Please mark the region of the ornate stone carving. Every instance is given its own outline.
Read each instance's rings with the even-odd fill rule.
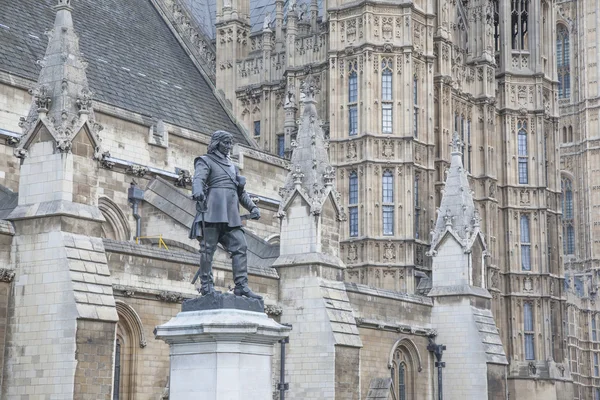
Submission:
[[[177,174],[178,172],[178,177],[175,182],[175,186],[182,187],[184,188],[192,184],[192,177],[190,171],[189,171],[185,169],[178,169]]]
[[[180,293],[165,291],[163,291],[157,295],[157,298],[162,301],[174,303],[178,303],[183,302],[184,298]]]
[[[148,167],[140,165],[135,164],[129,165],[126,170],[126,173],[132,175],[139,177],[143,177],[147,174],[149,170]]]
[[[4,268],[0,268],[0,282],[4,282],[8,283],[12,282],[15,276],[15,271],[10,269]]]

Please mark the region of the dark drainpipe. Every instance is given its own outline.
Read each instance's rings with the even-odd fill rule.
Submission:
[[[128,193],[128,200],[131,206],[133,211],[133,215],[136,221],[136,234],[134,240],[141,236],[141,217],[138,212],[138,208],[140,203],[143,199],[144,191],[137,186],[137,185],[134,179],[129,186]]]
[[[443,374],[443,369],[445,366],[445,362],[441,362],[443,353],[446,349],[446,345],[439,345],[435,343],[433,338],[430,336],[428,345],[427,350],[435,355],[436,359],[435,365],[438,369],[438,400],[443,400],[443,382],[442,378]]]
[[[285,383],[285,352],[286,348],[285,346],[289,341],[289,336],[279,341],[281,346],[280,363],[280,381],[277,385],[277,389],[279,390],[280,394],[280,400],[285,400],[285,391],[289,390],[289,383]],[[281,324],[283,325],[292,328],[292,324]]]

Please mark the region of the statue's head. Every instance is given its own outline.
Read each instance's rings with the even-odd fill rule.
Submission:
[[[213,153],[218,150],[220,152],[224,155],[228,155],[233,147],[233,135],[226,131],[220,130],[214,132],[211,137],[211,141],[207,149],[207,153]]]

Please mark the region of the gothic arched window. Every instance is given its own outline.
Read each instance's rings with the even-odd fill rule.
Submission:
[[[120,394],[121,380],[121,339],[117,337],[115,348],[115,358],[114,363],[115,367],[114,370],[114,381],[113,396],[113,400],[121,400]]]
[[[416,387],[425,383],[424,381],[417,384],[419,377],[418,373],[422,371],[421,357],[417,348],[411,340],[405,338],[396,342],[390,354],[390,358],[388,363],[388,367],[391,373],[393,398],[397,400],[412,400],[418,396]],[[427,379],[424,375],[421,379]]]
[[[521,253],[521,262],[522,270],[527,271],[531,271],[531,246],[530,223],[529,216],[523,213],[520,218],[520,231]]]
[[[570,255],[575,254],[575,243],[574,220],[573,194],[572,187],[572,181],[567,178],[563,178],[561,182],[562,198],[562,213],[563,235],[563,250],[565,254]]]
[[[358,84],[357,63],[358,62],[354,61],[349,62],[348,89],[348,100],[349,134],[350,136],[357,135],[358,131],[358,110],[357,106],[358,98]]]
[[[558,24],[557,29],[557,67],[559,87],[559,98],[568,98],[570,95],[570,54],[569,33],[565,25],[562,24]]]
[[[420,176],[419,173],[415,173],[414,182],[414,230],[415,238],[418,239],[420,230],[420,213],[421,209],[420,205],[419,186],[419,180]]]
[[[528,14],[529,0],[511,0],[511,24],[512,46],[512,50],[528,50]]]
[[[386,170],[383,174],[382,181],[382,209],[383,231],[383,235],[394,235],[394,189],[393,187],[394,183],[393,174],[390,170]]]
[[[524,310],[524,328],[525,360],[535,360],[535,351],[534,342],[535,334],[534,330],[533,313],[533,308],[531,302],[523,302]]]
[[[415,75],[413,79],[413,99],[414,107],[413,118],[414,116],[413,123],[413,131],[414,137],[418,137],[418,133],[419,123],[418,125],[419,107],[420,109],[418,102],[419,98],[418,93],[418,78],[416,74]]]
[[[405,363],[402,362],[398,367],[398,394],[397,398],[400,400],[406,400],[406,367]]]
[[[358,176],[355,170],[349,174],[349,228],[350,236],[354,237],[358,236]]]
[[[393,114],[392,107],[393,109],[392,96],[392,59],[388,58],[384,58],[382,61],[382,79],[381,83],[382,103],[382,133],[393,133]]]
[[[518,125],[518,180],[519,184],[528,184],[528,157],[527,128],[527,123],[524,121],[519,121]]]

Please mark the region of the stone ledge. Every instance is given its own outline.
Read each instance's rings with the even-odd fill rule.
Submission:
[[[399,292],[371,287],[365,285],[349,282],[345,282],[346,291],[369,295],[396,300],[398,300],[431,306],[433,305],[433,301],[428,297]]]
[[[88,220],[100,222],[105,222],[105,219],[98,207],[62,200],[55,200],[46,202],[31,204],[17,206],[6,218],[8,220],[19,220],[49,216],[68,216]]]
[[[272,266],[273,268],[290,267],[305,265],[317,265],[326,266],[342,270],[347,268],[346,267],[343,262],[337,257],[322,253],[302,253],[298,254],[294,254],[280,255]]]
[[[411,326],[392,322],[366,318],[356,318],[357,326],[361,328],[365,328],[395,332],[420,336],[433,337],[437,335],[437,331],[435,329]]]
[[[471,296],[480,297],[488,299],[492,299],[492,297],[486,289],[464,284],[466,285],[440,286],[434,286],[429,293],[427,297],[459,296]]]

